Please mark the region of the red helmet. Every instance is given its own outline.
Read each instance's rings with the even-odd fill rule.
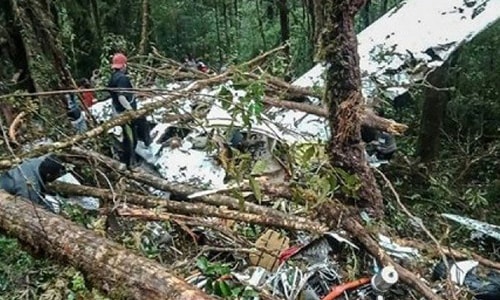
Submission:
[[[122,69],[127,63],[127,58],[124,54],[120,53],[117,53],[113,56],[112,61],[112,69]]]

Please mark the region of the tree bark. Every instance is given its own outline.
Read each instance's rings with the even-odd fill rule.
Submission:
[[[364,107],[364,101],[361,91],[361,77],[354,20],[354,16],[362,6],[363,0],[343,1],[324,1],[320,4],[323,18],[321,22],[323,26],[318,34],[319,41],[318,54],[328,63],[326,87],[324,100],[328,106],[330,130],[332,134],[329,146],[330,161],[333,166],[340,168],[349,173],[358,176],[361,185],[354,197],[342,195],[341,199],[344,203],[364,208],[374,216],[383,216],[383,201],[381,193],[376,183],[375,178],[367,162],[360,132]]]
[[[17,83],[23,88],[30,92],[36,92],[36,85],[31,75],[28,58],[29,59],[28,53],[23,41],[22,30],[21,24],[17,20],[16,11],[15,11],[11,1],[3,1],[1,5],[2,9],[3,9],[6,22],[6,31],[8,35],[8,51],[11,60],[16,69],[20,70],[20,75],[18,76]]]
[[[421,114],[420,129],[417,145],[417,153],[422,163],[429,163],[435,160],[439,156],[440,141],[440,137],[443,120],[445,117],[447,103],[450,96],[448,91],[439,90],[447,85],[448,66],[447,62],[428,75],[427,81],[432,87],[424,87],[424,101]]]
[[[264,50],[265,49],[267,49],[267,44],[266,40],[264,27],[263,22],[263,17],[261,12],[260,3],[261,0],[256,0],[255,3],[256,4],[257,18],[259,28],[259,32],[262,40]]]
[[[220,21],[220,16],[219,1],[217,0],[214,3],[214,13],[215,11],[214,20],[216,28],[217,45],[219,60],[219,69],[225,64],[224,59],[222,41],[220,25],[219,19]]]
[[[142,5],[142,20],[141,33],[141,37],[139,47],[139,55],[144,55],[146,50],[146,45],[148,41],[148,30],[149,24],[148,26],[149,14],[149,1],[147,0],[143,0]]]
[[[280,23],[281,39],[281,43],[286,45],[290,37],[290,33],[289,20],[288,16],[289,12],[288,7],[287,0],[278,0],[278,4],[280,16]],[[289,48],[287,46],[285,49],[285,52],[288,56],[289,52]]]
[[[74,265],[85,272],[90,282],[112,296],[115,299],[153,299],[192,300],[213,299],[165,270],[160,264],[144,257],[135,254],[121,246],[54,214],[33,204],[0,191],[0,228],[36,249],[41,250],[57,258],[61,258]]]
[[[367,0],[363,10],[362,16],[364,27],[364,28],[368,27],[371,23],[371,10],[370,12],[371,4],[371,0]]]
[[[57,37],[57,29],[53,19],[53,15],[50,9],[51,5],[47,1],[29,0],[22,1],[10,0],[11,8],[16,21],[19,25],[21,29],[23,43],[26,51],[27,59],[31,76],[36,83],[35,88],[38,90],[46,90],[53,86],[60,87],[68,87],[72,86],[73,79],[69,71],[66,67],[65,55],[62,50],[61,42]],[[44,70],[46,61],[52,62],[50,71]]]

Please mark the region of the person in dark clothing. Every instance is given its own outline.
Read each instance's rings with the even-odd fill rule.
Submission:
[[[384,160],[390,160],[393,156],[397,149],[395,139],[390,133],[380,131],[371,127],[363,125],[361,128],[361,135],[362,139],[367,145],[367,151],[369,155],[376,154],[377,159]]]
[[[46,191],[45,186],[48,183],[53,181],[65,173],[65,168],[62,162],[53,154],[48,154],[36,158],[28,159],[19,165],[0,175],[0,188],[13,195],[22,197],[35,203],[41,205],[45,208],[54,212],[56,211],[55,205],[45,199],[45,195]]]
[[[137,161],[135,150],[139,139],[143,142],[145,147],[149,146],[151,142],[150,131],[149,125],[145,117],[140,117],[122,126],[123,139],[122,144],[123,151],[121,161],[129,167],[133,166]],[[126,73],[127,67],[127,59],[125,55],[121,53],[118,53],[113,56],[112,65],[113,72],[108,85],[109,88],[123,88],[130,89],[133,87],[131,82]],[[124,112],[137,109],[137,102],[133,92],[125,91],[110,91],[112,99],[112,105],[116,114],[120,114]]]
[[[87,125],[84,113],[81,110],[78,104],[75,93],[69,93],[64,95],[65,99],[65,102],[67,110],[67,115],[72,125],[75,129],[77,133],[81,134],[87,131]]]

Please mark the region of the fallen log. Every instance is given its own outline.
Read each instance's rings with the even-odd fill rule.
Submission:
[[[193,203],[168,200],[154,196],[148,196],[132,193],[113,193],[109,190],[90,187],[81,185],[77,185],[58,182],[54,182],[46,186],[51,191],[65,195],[86,196],[90,196],[109,201],[116,201],[148,207],[160,207],[169,212],[188,215],[195,215],[211,217],[215,217],[274,227],[292,230],[298,230],[316,233],[323,233],[326,228],[322,225],[313,221],[305,222],[300,222],[287,216],[282,216],[247,213],[235,210],[228,209],[225,207],[218,207],[201,203]]]
[[[0,192],[0,229],[28,244],[36,250],[42,250],[53,257],[62,258],[84,272],[91,283],[115,298],[123,297],[142,300],[151,299],[194,300],[214,299],[173,275],[157,262],[135,254],[118,244],[108,240],[61,217],[33,204],[10,195],[4,192]]]
[[[402,135],[407,130],[408,126],[397,122],[391,119],[384,118],[377,115],[370,109],[364,109],[361,115],[361,121],[363,125],[396,135]],[[326,108],[319,106],[310,104],[277,99],[269,97],[265,97],[263,101],[266,104],[271,106],[295,110],[315,115],[326,118],[328,118],[328,112]]]

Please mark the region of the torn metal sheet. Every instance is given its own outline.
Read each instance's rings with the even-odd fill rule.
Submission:
[[[476,300],[495,300],[500,299],[500,273],[493,270],[487,270],[481,267],[477,261],[471,260],[456,262],[449,260],[448,264],[450,267],[450,272],[449,274],[452,281],[459,286],[465,286],[470,292]],[[448,271],[443,261],[441,261],[434,267],[433,274],[433,280],[445,280],[448,276]]]
[[[463,225],[468,228],[475,231],[480,232],[481,234],[489,236],[499,241],[500,241],[500,226],[491,224],[473,219],[466,217],[454,214],[449,214],[443,213],[445,214],[440,214],[444,217],[451,220]]]
[[[418,250],[414,248],[401,246],[392,241],[389,237],[378,233],[379,244],[390,256],[395,257],[406,260],[412,260],[419,259],[420,255]]]
[[[362,91],[366,98],[372,99],[377,97],[391,99],[408,91],[409,87],[422,80],[428,71],[443,64],[461,45],[469,41],[500,18],[500,1],[496,0],[470,1],[456,0],[407,0],[391,10],[357,35],[362,79]],[[324,118],[297,111],[274,108],[267,113],[277,122],[287,129],[293,129],[311,139],[327,140],[329,135]],[[324,72],[326,67],[323,63],[319,63],[292,83],[300,87],[324,87]],[[320,104],[320,99],[310,98],[312,104]]]

